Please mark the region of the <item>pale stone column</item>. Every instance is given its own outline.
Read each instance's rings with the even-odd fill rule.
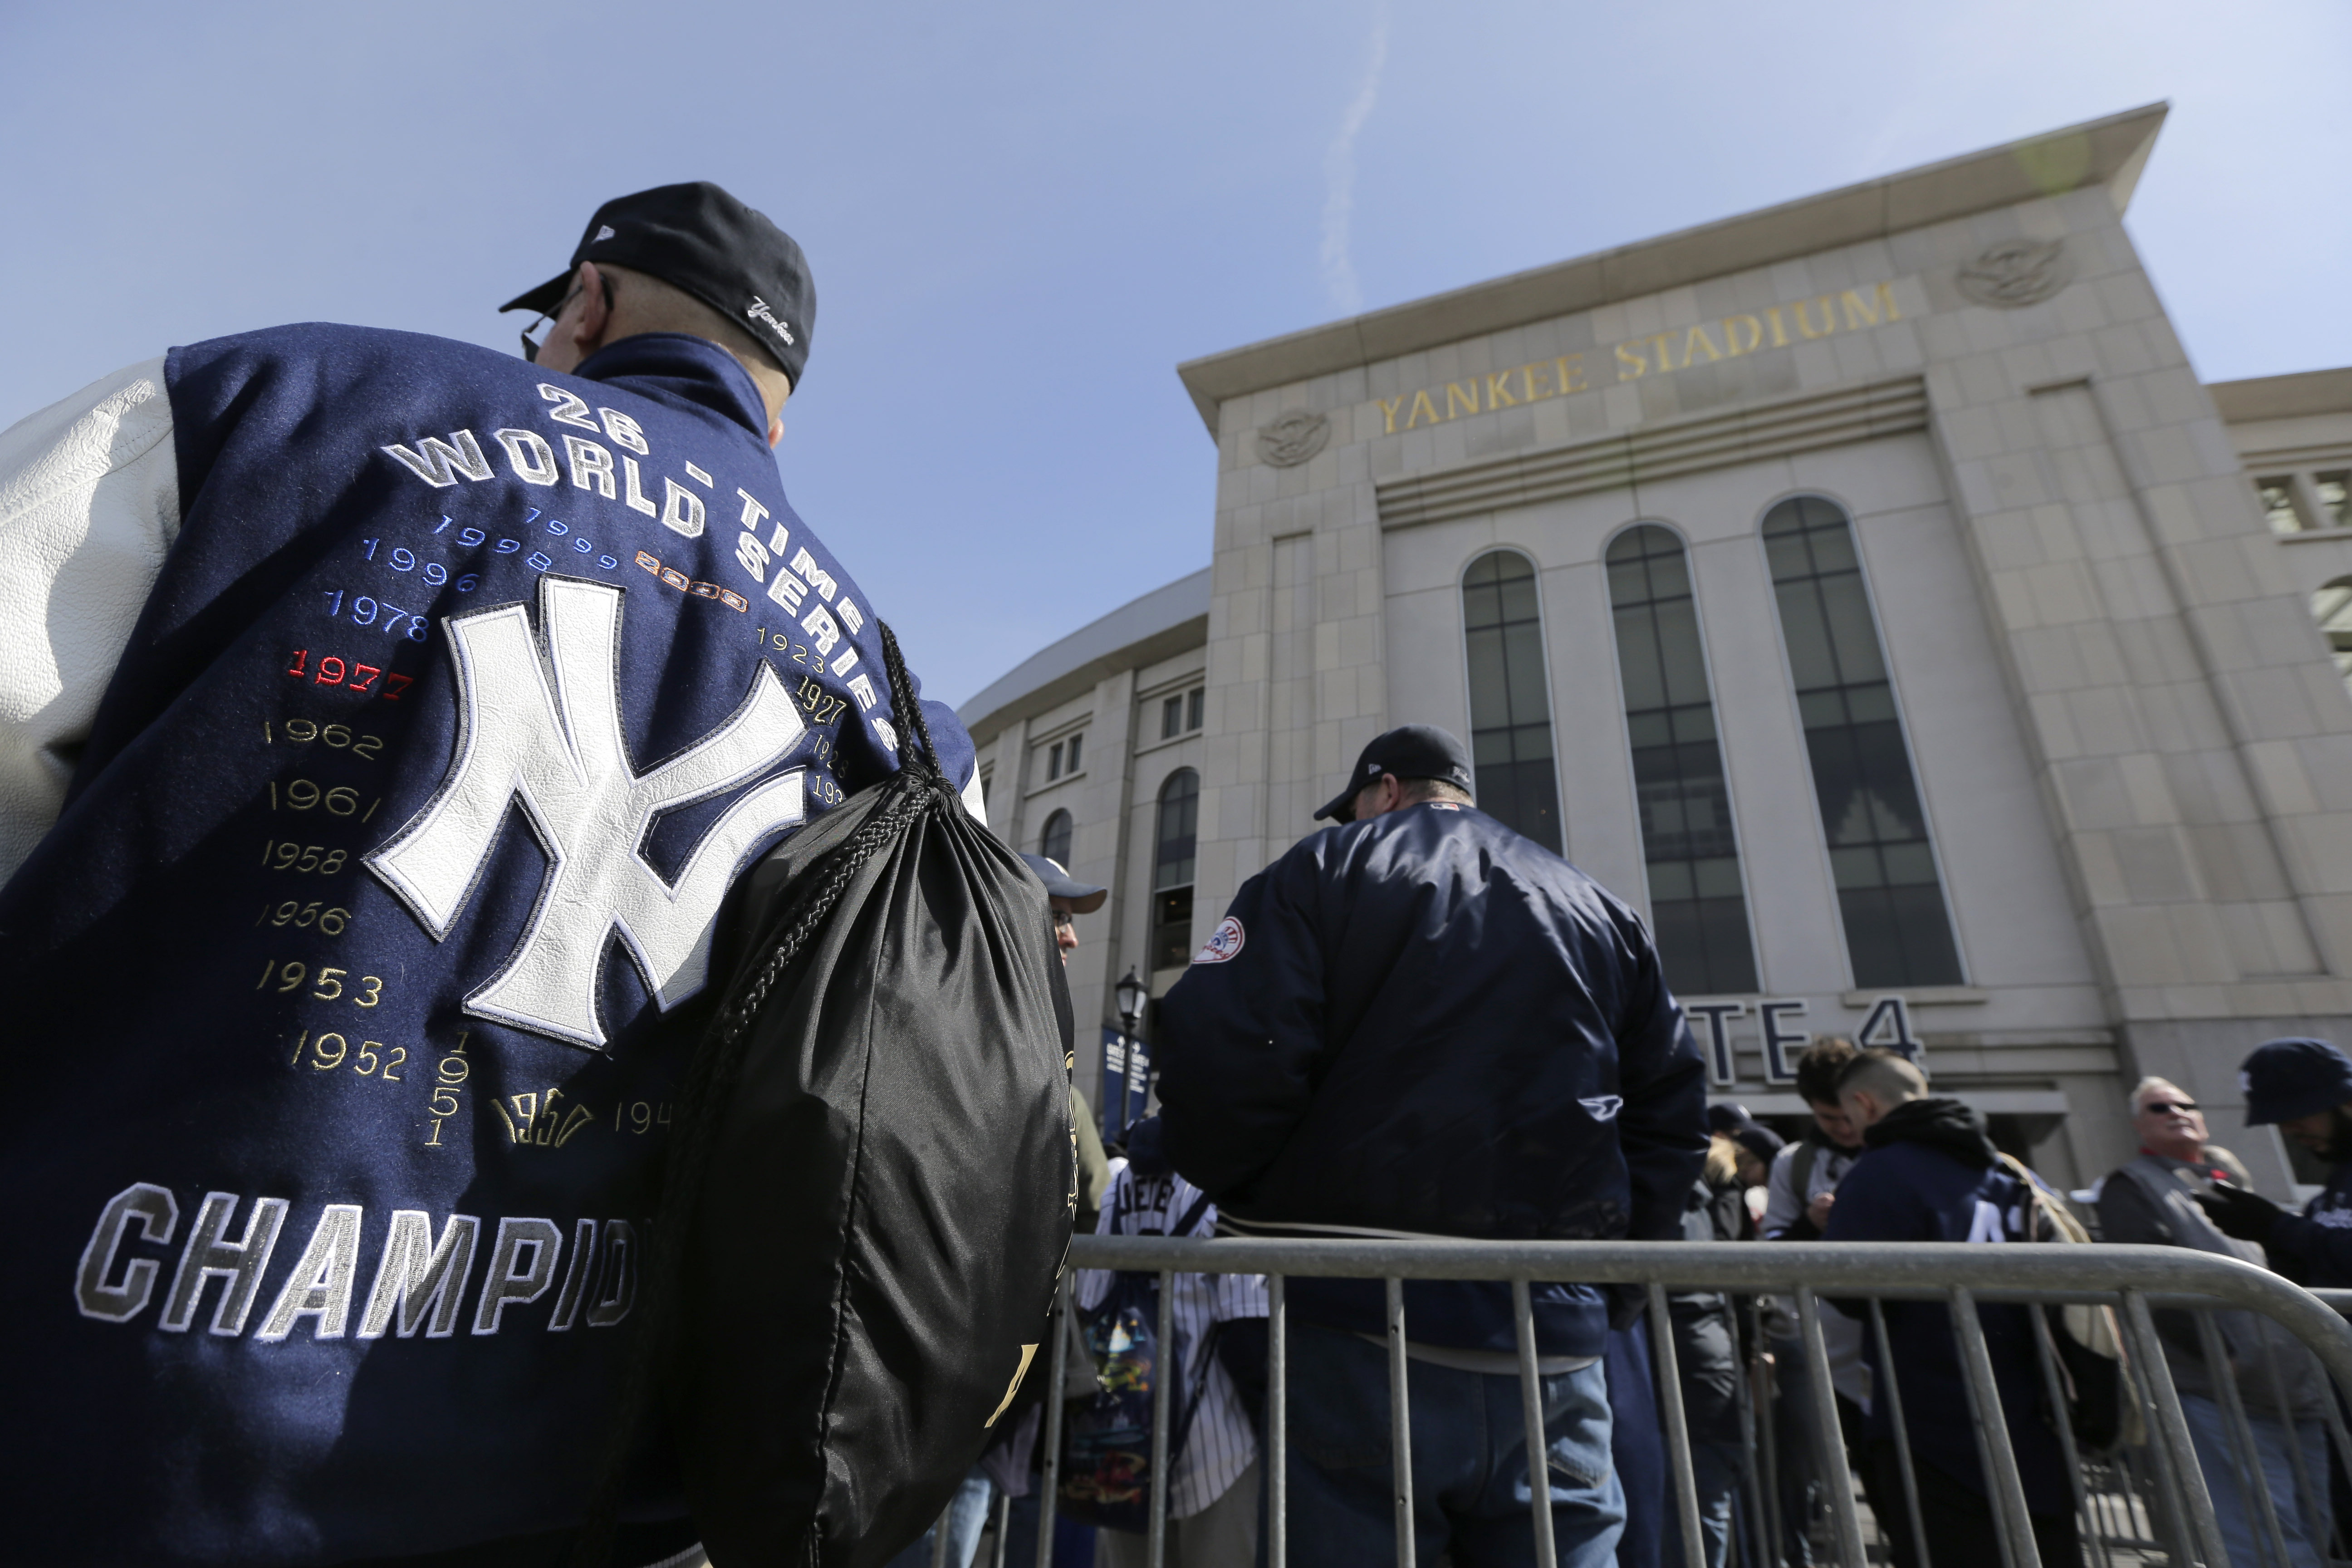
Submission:
[[[1078,918],[1081,944],[1066,971],[1074,1009],[1078,1084],[1098,1110],[1099,1027],[1116,1019],[1115,984],[1123,972],[1120,909],[1129,849],[1125,832],[1133,780],[1135,672],[1128,668],[1102,679],[1095,688],[1092,718],[1087,728],[1086,781],[1072,811],[1077,824],[1069,870],[1078,881],[1104,886],[1112,893],[1100,912]]]
[[[1337,787],[1357,753],[1388,722],[1381,537],[1365,442],[1349,404],[1363,397],[1361,371],[1231,400],[1220,407],[1221,467],[1209,632],[1206,745],[1194,912],[1195,941],[1204,941],[1242,882],[1317,826],[1311,814]],[[1301,466],[1277,469],[1256,451],[1257,427],[1294,407],[1328,413],[1333,426],[1329,447]]]
[[[2074,279],[2043,304],[2000,310],[1956,300],[1922,325],[1932,430],[1951,473],[1954,503],[2091,952],[2138,1070],[2171,1076],[2210,1105],[2236,1105],[2235,1064],[2263,1037],[2261,1018],[2352,1020],[2352,706],[2325,658],[2211,402],[2178,343],[2105,195],[2095,188],[2018,212],[2030,233],[2064,239]]]
[[[995,741],[991,826],[1006,845],[1018,851],[1024,847],[1029,721],[1024,718],[1006,725]]]

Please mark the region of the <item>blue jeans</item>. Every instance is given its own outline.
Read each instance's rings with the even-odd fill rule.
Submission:
[[[1355,1568],[1395,1559],[1388,1351],[1355,1334],[1302,1323],[1289,1332],[1288,1561],[1305,1567]],[[1448,1554],[1454,1568],[1524,1568],[1535,1562],[1525,1421],[1517,1376],[1464,1372],[1416,1361],[1408,1365],[1413,1519],[1417,1560],[1431,1563]],[[1564,1568],[1610,1568],[1624,1522],[1626,1506],[1611,1461],[1611,1420],[1603,1367],[1540,1379],[1557,1562]]]
[[[1691,1451],[1700,1521],[1702,1553],[1707,1568],[1727,1568],[1735,1519],[1735,1505],[1740,1477],[1742,1448],[1737,1441],[1693,1442]]]
[[[2287,1447],[2290,1440],[2288,1423],[2248,1411],[2247,1419],[2293,1568],[2322,1568],[2326,1543],[2331,1530],[2328,1447],[2324,1421],[2315,1418],[2294,1423],[2294,1440],[2299,1447],[2318,1519],[2305,1520]],[[2238,1479],[2241,1468],[2227,1416],[2215,1400],[2182,1392],[2180,1403],[2231,1563],[2259,1565],[2273,1562],[2267,1550],[2258,1549],[2259,1514],[2242,1491]]]
[[[994,1486],[977,1467],[967,1473],[946,1510],[949,1568],[970,1568],[993,1499]],[[931,1568],[939,1526],[934,1526],[890,1562],[889,1568]]]

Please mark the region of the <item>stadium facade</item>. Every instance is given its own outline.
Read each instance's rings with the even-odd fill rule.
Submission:
[[[1164,993],[1244,879],[1297,838],[1366,741],[1396,722],[1435,721],[1472,741],[1482,805],[1568,856],[1643,909],[1727,1097],[1765,1114],[1797,1111],[1785,1058],[1822,1032],[1919,1047],[1938,1088],[1969,1098],[2054,1177],[2083,1181],[2129,1154],[2122,1097],[2143,1072],[2180,1081],[2268,1187],[2289,1183],[2288,1155],[2271,1132],[2242,1131],[2235,1066],[2253,1043],[2290,1032],[2352,1040],[2352,370],[2200,384],[2123,224],[2165,114],[2161,105],[1187,363],[1180,372],[1214,442],[1219,473],[1211,563],[1049,646],[965,704],[997,832],[1115,890],[1084,929],[1073,981],[1081,1017],[1116,1023],[1112,986],[1131,966]],[[1099,1098],[1099,1055],[1081,1049],[1082,1086]]]

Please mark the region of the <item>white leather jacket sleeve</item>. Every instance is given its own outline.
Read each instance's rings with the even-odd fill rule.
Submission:
[[[172,414],[161,356],[115,373],[0,433],[0,883],[12,877],[54,823],[91,721],[181,523]]]

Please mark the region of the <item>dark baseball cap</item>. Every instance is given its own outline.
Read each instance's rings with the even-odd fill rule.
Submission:
[[[1024,853],[1020,857],[1039,878],[1050,896],[1067,900],[1076,913],[1092,913],[1100,909],[1107,899],[1107,889],[1076,882],[1059,863],[1043,855]]]
[[[815,303],[810,268],[799,246],[764,216],[712,183],[664,185],[609,201],[595,210],[564,272],[499,308],[553,314],[565,297],[572,275],[583,261],[615,264],[654,276],[696,297],[740,326],[765,348],[799,390],[809,350]]]
[[[1732,1133],[1753,1121],[1753,1118],[1744,1106],[1736,1102],[1715,1102],[1708,1105],[1706,1111],[1706,1125],[1711,1132]]]
[[[1460,740],[1437,726],[1414,724],[1393,729],[1374,739],[1361,752],[1355,768],[1340,793],[1314,814],[1315,820],[1328,818],[1343,823],[1353,821],[1353,798],[1360,789],[1387,773],[1402,780],[1433,779],[1452,784],[1466,793],[1475,793],[1468,755]]]
[[[2293,1121],[2352,1101],[2352,1060],[2332,1044],[2314,1038],[2290,1037],[2268,1041],[2252,1051],[2242,1065],[2240,1082],[2246,1101],[2246,1125],[2256,1126]]]

